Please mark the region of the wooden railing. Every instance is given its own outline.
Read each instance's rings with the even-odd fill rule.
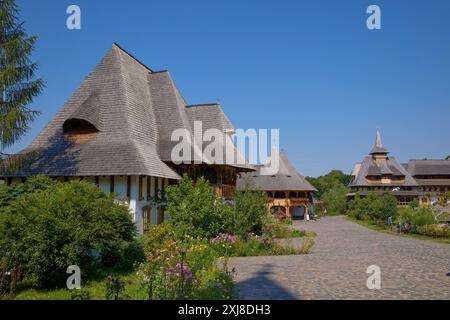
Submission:
[[[268,202],[272,205],[277,206],[299,206],[308,205],[309,203],[309,199],[307,198],[268,198]]]

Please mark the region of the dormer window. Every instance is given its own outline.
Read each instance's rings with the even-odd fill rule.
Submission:
[[[65,121],[63,125],[63,129],[65,138],[66,139],[74,143],[79,143],[87,141],[95,136],[99,131],[93,124],[85,120],[76,118],[72,118]]]

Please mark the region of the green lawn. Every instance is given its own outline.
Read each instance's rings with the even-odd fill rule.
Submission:
[[[431,241],[441,243],[450,244],[450,238],[436,238],[428,236],[421,235],[415,234],[409,233],[411,234],[403,234],[405,233],[400,234],[395,231],[395,227],[393,227],[392,231],[389,230],[382,226],[377,225],[372,223],[373,222],[362,220],[358,220],[352,217],[348,216],[345,216],[347,220],[376,231],[382,232],[401,237],[411,238],[413,239]]]
[[[15,298],[17,300],[71,300],[71,292],[67,289],[52,289],[46,290],[26,289],[20,291]],[[110,273],[106,272],[100,272],[98,276],[88,282],[87,284],[83,285],[83,278],[82,281],[82,289],[89,291],[92,300],[105,300],[105,286],[106,278]],[[134,271],[129,273],[124,272],[118,273],[112,272],[112,276],[119,276],[124,278],[125,280],[130,279],[132,280],[132,284],[127,286],[126,293],[134,300],[146,300],[145,290],[140,285]]]

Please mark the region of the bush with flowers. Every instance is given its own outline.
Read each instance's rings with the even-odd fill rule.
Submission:
[[[185,236],[177,237],[174,232],[175,228],[169,224],[161,224],[150,228],[148,239],[152,239],[154,243],[145,245],[145,252],[147,256],[147,260],[139,265],[137,273],[143,287],[146,291],[149,300],[157,300],[208,299],[232,299],[232,273],[227,270],[226,262],[219,266],[217,253],[212,249],[207,240]]]
[[[168,201],[167,212],[170,217],[168,221],[151,227],[144,240],[144,249],[147,259],[138,266],[137,275],[149,299],[164,300],[195,299],[233,299],[233,270],[228,270],[227,261],[228,257],[243,256],[274,255],[296,254],[300,252],[292,247],[280,244],[277,238],[303,236],[305,232],[297,231],[268,218],[265,195],[249,187],[235,193],[235,204],[230,206],[214,196],[208,182],[201,178],[194,183],[191,179],[185,176],[178,184],[168,187]]]

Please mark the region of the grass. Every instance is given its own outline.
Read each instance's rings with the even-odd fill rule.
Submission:
[[[395,227],[394,226],[392,231],[387,229],[383,226],[377,225],[369,221],[362,220],[358,220],[352,217],[348,216],[345,216],[347,220],[376,231],[385,233],[401,237],[414,239],[418,240],[422,240],[435,242],[439,243],[450,244],[450,238],[438,238],[427,236],[415,234],[414,233],[404,234],[405,233],[400,234],[395,231]]]
[[[105,287],[106,277],[110,274],[132,280],[132,285],[127,285],[126,292],[132,300],[145,300],[146,298],[145,292],[138,282],[138,279],[134,271],[130,272],[109,272],[106,270],[94,277],[85,284],[83,284],[83,278],[82,281],[82,290],[89,291],[91,300],[106,300],[105,295]],[[58,288],[54,289],[25,289],[19,291],[15,298],[17,300],[71,300],[72,292],[65,288]]]

